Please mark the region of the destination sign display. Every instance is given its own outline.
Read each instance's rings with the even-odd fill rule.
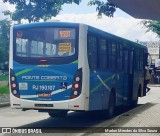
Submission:
[[[59,52],[71,52],[71,43],[59,43]]]
[[[59,33],[60,37],[63,38],[70,38],[71,36],[71,31],[69,30],[60,30]]]
[[[75,39],[75,29],[71,28],[72,29],[68,28],[55,28],[54,31],[54,38],[55,40],[64,39]]]

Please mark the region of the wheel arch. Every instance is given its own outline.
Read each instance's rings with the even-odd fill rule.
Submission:
[[[142,84],[139,84],[138,91],[138,97],[142,97],[143,96],[143,92],[142,89],[143,91],[142,87],[143,88]]]
[[[116,105],[116,101],[117,103],[116,96],[116,90],[113,86],[112,88],[109,96],[110,99],[110,95],[113,94],[115,102],[115,107]]]

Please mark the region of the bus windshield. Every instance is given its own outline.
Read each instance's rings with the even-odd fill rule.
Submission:
[[[15,43],[14,47],[16,48],[15,51],[16,56],[26,58],[24,57],[37,58],[59,58],[72,56],[75,54],[76,30],[75,28],[36,28],[30,29],[32,28],[29,29],[15,30],[14,34],[15,34]]]

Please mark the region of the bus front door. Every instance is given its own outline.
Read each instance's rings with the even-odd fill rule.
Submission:
[[[133,99],[133,93],[134,77],[134,70],[133,68],[134,64],[133,66],[134,62],[134,51],[130,50],[132,51],[128,50],[125,50],[124,53],[124,73],[125,71],[124,78],[124,98],[126,98],[125,102],[125,104],[127,99],[127,102],[131,102]]]

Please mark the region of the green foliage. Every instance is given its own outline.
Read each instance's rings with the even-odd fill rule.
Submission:
[[[98,16],[100,16],[101,18],[102,14],[103,14],[109,17],[113,17],[114,13],[116,10],[116,6],[112,4],[107,1],[106,2],[99,0],[92,0],[87,4],[91,6],[94,5],[96,5],[97,6],[96,11],[98,12]]]
[[[0,64],[6,61],[8,61],[9,52],[8,54],[9,46],[9,34],[10,30],[9,32],[10,27],[11,23],[10,25],[11,22],[6,19],[2,20],[0,20]]]
[[[160,37],[160,21],[155,21],[147,20],[143,20],[141,23],[147,28],[147,32],[151,31],[157,34],[158,37]]]
[[[0,86],[0,94],[9,94],[9,86]]]
[[[74,3],[78,4],[82,1],[80,0],[3,0],[4,4],[6,2],[10,2],[8,3],[16,5],[16,9],[13,13],[9,11],[8,10],[3,13],[6,15],[10,15],[13,20],[20,21],[21,19],[25,19],[29,21],[30,22],[37,22],[41,19],[45,20],[49,19],[53,16],[56,16],[62,9],[62,5],[66,4],[70,4]]]

